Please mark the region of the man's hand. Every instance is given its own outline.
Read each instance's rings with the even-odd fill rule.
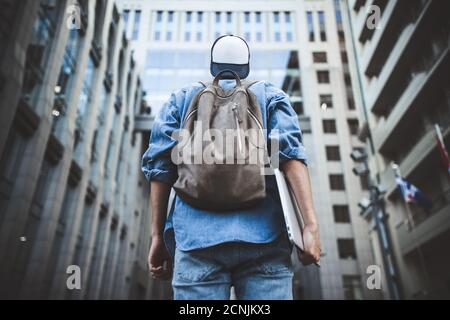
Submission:
[[[152,238],[152,241],[149,253],[148,260],[148,266],[153,278],[156,279],[165,280],[169,279],[172,273],[172,263],[171,258],[168,253],[163,240],[162,237],[158,236]]]
[[[304,251],[299,254],[299,258],[303,265],[308,265],[317,262],[319,262],[320,258],[321,251],[321,247],[318,229],[316,225],[305,225],[303,232]]]
[[[308,265],[319,261],[321,252],[318,225],[313,203],[310,178],[306,165],[297,160],[288,160],[283,164],[281,168],[284,172],[289,183],[294,193],[302,214],[305,225],[303,232],[304,252],[298,254],[303,265]]]

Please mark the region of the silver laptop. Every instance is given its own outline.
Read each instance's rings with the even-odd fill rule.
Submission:
[[[282,207],[287,230],[289,239],[294,246],[302,253],[304,249],[303,236],[304,220],[297,202],[296,198],[285,177],[284,173],[279,170],[275,168],[274,171],[277,183]],[[315,263],[315,265],[320,266],[319,262]]]

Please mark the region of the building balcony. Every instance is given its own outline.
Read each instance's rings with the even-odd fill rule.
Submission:
[[[365,27],[365,23],[367,18],[367,12],[366,8],[373,3],[374,0],[369,0],[369,1],[368,5],[366,0],[362,0],[364,1],[354,1],[354,4],[350,3],[349,2],[349,7],[354,9],[353,10],[355,11],[354,22],[353,24],[355,32],[355,36],[359,36],[362,32]]]
[[[364,70],[367,75],[371,75],[377,71],[384,62],[382,57],[382,53],[390,52],[385,49],[383,45],[388,37],[395,37],[395,34],[392,33],[396,26],[396,21],[391,17],[395,16],[393,12],[398,12],[401,8],[402,1],[388,1],[378,25],[382,27],[377,30],[375,30],[374,34],[370,42],[366,46],[363,57],[361,62],[362,70]],[[386,42],[390,42],[389,40]]]
[[[302,131],[302,133],[312,133],[311,120],[309,116],[305,116],[301,115],[303,116],[299,116],[299,124]]]
[[[371,6],[375,6],[380,8],[380,15],[384,17],[386,4],[390,1],[384,0],[370,0],[365,4],[365,8],[361,11],[363,12],[358,15],[358,19],[356,22],[356,28],[359,42],[364,43],[372,38],[377,29],[373,28],[368,28],[367,24],[370,13],[371,15],[374,11],[368,10]]]
[[[359,11],[360,7],[364,5],[366,1],[367,0],[349,0],[349,7],[356,11]]]
[[[390,102],[397,93],[393,88],[397,86],[405,77],[405,67],[413,63],[416,59],[418,45],[425,39],[421,38],[426,27],[432,24],[432,16],[436,9],[432,0],[425,8],[415,23],[411,23],[404,28],[396,41],[394,46],[390,51],[389,57],[381,64],[383,65],[378,77],[369,90],[368,99],[368,106],[371,111],[376,114],[382,114],[388,107]]]
[[[412,229],[406,222],[398,225],[396,230],[400,249],[403,255],[406,255],[415,249],[436,238],[445,232],[450,229],[450,190],[447,190],[437,197],[433,202],[434,205],[429,214],[425,216],[424,215],[420,221],[415,220],[415,225]]]
[[[428,157],[431,152],[437,148],[436,140],[436,136],[434,127],[430,127],[426,133],[412,149],[407,154],[404,158],[399,164],[401,172],[403,176],[407,177]],[[389,167],[381,173],[381,184],[385,187],[387,191],[386,196],[388,198],[392,197],[393,193],[397,188],[393,168]],[[447,127],[442,133],[445,140],[450,134],[450,123]]]
[[[429,98],[433,97],[435,92],[433,89],[436,83],[438,83],[447,76],[447,67],[450,63],[450,47],[447,47],[442,53],[432,68],[426,73],[419,74],[412,79],[408,86],[386,119],[381,120],[374,132],[373,136],[376,149],[385,152],[393,149],[401,142],[403,135],[400,129],[400,126],[407,123],[407,117],[413,115],[421,108],[427,105]],[[406,128],[405,124],[403,127]]]

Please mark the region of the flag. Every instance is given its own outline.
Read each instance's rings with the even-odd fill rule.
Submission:
[[[406,203],[415,203],[425,208],[426,209],[430,209],[432,206],[432,201],[428,199],[428,198],[424,193],[411,183],[400,176],[396,176],[396,182],[399,188]]]
[[[435,124],[436,136],[436,138],[438,146],[441,156],[443,162],[446,167],[449,174],[450,174],[450,158],[445,145],[440,127],[438,124]]]

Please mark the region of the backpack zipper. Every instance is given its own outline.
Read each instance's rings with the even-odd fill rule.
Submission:
[[[253,119],[257,124],[259,127],[262,132],[263,130],[263,129],[262,125],[257,118],[250,110],[250,109],[247,108],[247,111]]]
[[[236,125],[237,129],[238,141],[238,145],[240,153],[242,153],[243,149],[242,144],[240,126],[240,122],[242,122],[242,120],[239,115],[239,113],[237,109],[238,105],[235,103],[232,108],[233,111],[235,116]]]
[[[183,128],[187,122],[194,113],[198,111],[198,108],[194,109],[186,116],[186,117],[183,123],[183,127],[182,125]]]

